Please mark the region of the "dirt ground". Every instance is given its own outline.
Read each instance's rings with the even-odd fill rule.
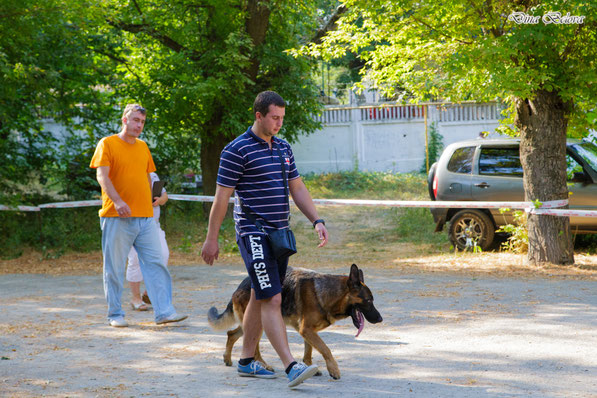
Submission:
[[[40,253],[30,252],[16,260],[0,261],[0,397],[163,397],[275,397],[282,396],[355,397],[390,396],[440,397],[597,397],[597,256],[577,255],[574,267],[530,267],[523,256],[496,252],[479,253],[431,253],[423,247],[393,241],[391,232],[374,220],[360,232],[341,227],[352,215],[333,209],[323,211],[323,217],[337,220],[329,247],[314,250],[315,240],[307,224],[296,217],[292,224],[299,238],[300,253],[292,257],[291,264],[334,274],[346,274],[354,261],[365,271],[365,281],[375,295],[375,304],[385,320],[378,325],[367,324],[358,339],[350,318],[339,322],[320,333],[338,362],[343,377],[337,381],[329,379],[321,355],[314,353],[314,361],[324,373],[290,391],[274,351],[264,338],[262,345],[263,356],[281,374],[275,380],[239,379],[234,368],[224,366],[222,359],[227,334],[209,329],[206,314],[211,305],[222,311],[246,271],[237,254],[223,255],[213,268],[201,263],[197,253],[172,253],[170,268],[173,277],[175,306],[179,312],[189,314],[189,319],[175,326],[155,326],[151,312],[135,312],[126,307],[129,328],[115,329],[107,325],[102,285],[101,253],[69,254],[56,259],[41,259]],[[297,332],[289,331],[291,350],[300,359],[303,343]],[[233,349],[234,360],[240,353],[240,344]],[[128,305],[129,291],[125,291],[123,302]],[[372,236],[372,230],[383,232]]]

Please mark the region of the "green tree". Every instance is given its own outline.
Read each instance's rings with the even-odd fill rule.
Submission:
[[[428,131],[428,141],[427,148],[424,155],[424,161],[419,172],[427,174],[430,168],[433,163],[437,162],[444,148],[443,140],[443,136],[439,133],[436,121],[430,124]]]
[[[173,2],[99,0],[4,0],[0,6],[0,153],[9,162],[0,172],[2,192],[16,194],[33,182],[47,179],[71,198],[86,198],[93,189],[94,178],[87,161],[99,137],[118,132],[120,112],[124,103],[137,100],[147,107],[150,115],[145,132],[161,174],[175,176],[187,169],[202,170],[206,193],[213,193],[220,152],[224,145],[245,130],[254,118],[251,112],[252,101],[260,90],[275,89],[289,102],[282,136],[293,142],[299,134],[312,132],[318,125],[310,115],[319,111],[316,88],[309,78],[315,63],[304,59],[298,60],[285,52],[317,29],[320,3],[329,8],[328,1],[304,0],[290,4],[284,1],[184,0]],[[67,129],[64,139],[59,140],[43,127],[50,119]]]
[[[110,45],[96,50],[115,62],[125,84],[114,89],[121,97],[137,100],[149,109],[151,122],[146,128],[148,141],[158,144],[154,151],[159,159],[161,169],[176,167],[201,168],[205,194],[214,193],[220,152],[226,144],[245,130],[254,121],[251,111],[253,100],[258,92],[269,89],[279,92],[289,102],[282,136],[292,142],[299,134],[313,132],[319,126],[310,115],[319,110],[316,87],[308,78],[316,64],[306,59],[296,59],[284,51],[300,44],[299,40],[316,28],[316,8],[311,1],[288,2],[280,0],[182,0],[174,2],[158,2],[146,0],[133,0],[126,2],[114,0],[102,2],[97,9],[109,28],[100,23],[96,32],[112,38],[103,42]]]
[[[109,92],[97,88],[113,85],[111,68],[89,50],[91,44],[96,38],[86,36],[86,30],[90,20],[85,17],[88,6],[87,1],[45,0],[3,0],[0,4],[0,156],[3,160],[3,165],[0,169],[0,191],[4,197],[22,197],[33,183],[59,182],[59,189],[74,196],[87,196],[88,192],[78,193],[79,180],[71,179],[77,163],[72,160],[81,153],[81,142],[74,147],[69,144],[72,140],[60,141],[43,126],[51,119],[71,131],[102,125],[99,118],[111,104]],[[87,141],[96,142],[94,134]]]
[[[321,45],[312,44],[302,52],[329,58],[342,56],[348,51],[356,52],[366,62],[365,75],[380,88],[390,92],[397,86],[403,87],[420,100],[439,98],[452,101],[471,99],[482,100],[502,99],[508,102],[511,118],[521,138],[521,160],[523,167],[526,200],[546,201],[567,198],[565,144],[567,133],[581,135],[587,130],[587,110],[593,109],[597,95],[597,39],[596,35],[597,9],[590,1],[570,0],[520,1],[452,0],[439,2],[430,0],[345,0],[346,11],[339,20],[335,31],[328,32]],[[530,215],[528,219],[529,239],[528,259],[531,264],[541,263],[570,264],[574,261],[568,218],[563,217]],[[569,15],[583,18],[565,19]],[[538,16],[533,20],[524,15]]]

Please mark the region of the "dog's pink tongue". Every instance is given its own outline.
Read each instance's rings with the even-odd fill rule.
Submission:
[[[364,327],[364,317],[362,313],[357,311],[357,315],[359,323],[359,327],[356,336],[355,334],[355,338],[359,336]]]

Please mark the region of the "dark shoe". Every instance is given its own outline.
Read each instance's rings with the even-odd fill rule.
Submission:
[[[179,322],[188,318],[188,315],[180,315],[176,313],[173,314],[157,321],[156,320],[156,324],[160,325],[161,324],[172,323]]]
[[[151,304],[151,302],[146,291],[145,291],[142,296],[142,301],[147,304]]]

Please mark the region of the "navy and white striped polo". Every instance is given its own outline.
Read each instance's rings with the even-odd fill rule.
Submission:
[[[250,127],[247,131],[228,144],[222,151],[216,184],[226,187],[235,188],[235,196],[234,217],[237,234],[241,236],[251,233],[261,233],[246,216],[244,211],[248,208],[256,219],[262,221],[266,229],[281,229],[288,228],[289,210],[285,196],[281,164],[277,148],[280,148],[289,181],[299,177],[290,145],[285,141],[276,137],[272,137],[272,150],[266,141],[256,136]],[[241,198],[245,206],[240,205]]]

